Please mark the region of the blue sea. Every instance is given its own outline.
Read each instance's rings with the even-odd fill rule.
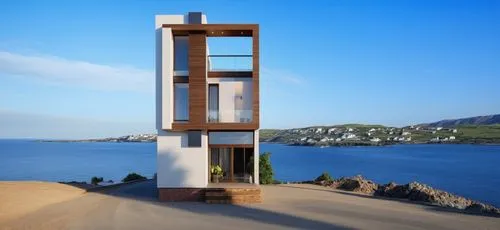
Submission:
[[[394,181],[398,183],[407,183],[413,181],[419,181],[450,192],[500,207],[500,145],[400,145],[377,147],[330,147],[326,148],[289,146],[274,144],[260,143],[260,152],[272,152],[271,159],[275,173],[275,179],[289,181],[311,180],[326,170],[334,177],[349,176],[360,174],[379,183]],[[82,143],[38,142],[30,140],[0,140],[0,180],[84,181],[89,181],[92,176],[102,176],[106,180],[120,181],[128,172],[136,172],[151,178],[156,171],[156,143]]]

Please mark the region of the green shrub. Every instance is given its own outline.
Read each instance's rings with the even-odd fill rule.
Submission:
[[[273,179],[273,172],[272,165],[270,159],[271,153],[267,152],[262,154],[261,154],[259,158],[259,174],[260,184],[272,184],[274,180]]]
[[[333,179],[329,174],[328,172],[323,172],[322,174],[315,179],[315,182],[325,181],[326,182],[332,182],[333,180]]]
[[[221,166],[217,165],[211,165],[211,167],[210,171],[212,175],[216,175],[221,176],[223,175],[223,170]]]
[[[126,177],[122,179],[122,182],[128,182],[138,180],[142,180],[147,178],[139,174],[135,173],[129,173]]]
[[[103,182],[103,177],[95,177],[95,176],[91,178],[91,184],[96,185],[101,182]]]

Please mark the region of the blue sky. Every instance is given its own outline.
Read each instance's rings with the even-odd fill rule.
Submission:
[[[201,11],[207,14],[209,23],[260,23],[261,69],[261,128],[282,128],[349,123],[373,123],[397,126],[443,119],[500,113],[500,1],[322,1],[196,1],[90,1],[74,2],[52,1],[4,1],[0,6],[0,137],[75,138],[125,135],[129,133],[154,132],[154,14],[181,14],[191,11]]]

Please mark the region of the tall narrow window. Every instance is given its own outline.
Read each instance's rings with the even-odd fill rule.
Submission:
[[[188,71],[188,41],[188,37],[186,36],[175,36],[174,39],[174,71]]]
[[[209,116],[208,121],[211,122],[218,122],[219,120],[219,85],[217,84],[210,84],[209,87],[209,102],[208,100],[209,106]]]
[[[174,120],[177,121],[188,121],[189,119],[189,84],[187,83],[175,83],[174,86]]]

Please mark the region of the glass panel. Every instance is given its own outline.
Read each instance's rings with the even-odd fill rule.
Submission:
[[[189,85],[186,83],[178,83],[174,84],[174,120],[179,121],[185,121],[189,120]]]
[[[201,147],[201,131],[188,131],[188,147]]]
[[[209,131],[209,144],[241,144],[253,144],[254,142],[254,137],[253,132],[215,132],[211,131],[210,133]]]
[[[253,57],[250,55],[209,55],[208,58],[209,66],[209,70],[214,72],[219,71],[252,71],[253,67]]]
[[[252,71],[253,67],[252,51],[252,44],[253,42],[251,37],[207,37],[207,43],[209,48],[207,53],[208,57],[208,67],[209,71]]]
[[[209,111],[208,116],[209,114],[208,121],[209,122],[218,122],[219,120],[219,90],[218,85],[212,84],[210,85],[209,86]]]
[[[231,171],[230,173],[231,167],[231,148],[211,148],[211,165],[218,165],[222,168],[223,172],[223,176],[222,180],[230,180],[231,178]]]
[[[253,148],[234,148],[234,157],[233,161],[234,167],[234,179],[236,182],[253,183],[253,165],[252,161],[253,155]]]
[[[189,44],[188,36],[175,36],[174,39],[174,71],[188,71],[188,47],[189,49],[188,42]]]

